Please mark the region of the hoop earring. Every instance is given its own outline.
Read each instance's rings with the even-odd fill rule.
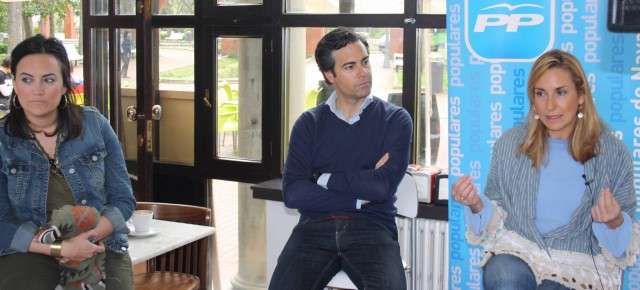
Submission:
[[[16,96],[14,96],[12,101],[13,105],[16,109],[20,109],[23,107],[19,106],[19,101],[18,103],[16,102],[17,98],[17,94]]]
[[[584,115],[582,111],[582,105],[580,104],[578,108],[578,111],[577,118],[580,119],[584,118]]]
[[[62,97],[64,100],[64,102],[62,106],[59,105],[59,108],[64,109],[66,108],[68,103],[69,103],[68,95],[62,95]]]

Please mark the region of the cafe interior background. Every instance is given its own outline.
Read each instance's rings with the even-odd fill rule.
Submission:
[[[313,58],[314,45],[329,29],[339,26],[351,27],[368,38],[373,72],[373,91],[376,96],[407,108],[415,123],[411,162],[419,187],[420,209],[416,232],[419,251],[415,265],[416,289],[464,289],[474,286],[472,277],[473,262],[468,260],[450,265],[451,254],[460,251],[449,239],[463,223],[449,224],[448,177],[453,155],[462,156],[455,163],[488,157],[491,125],[499,125],[503,131],[514,124],[505,120],[493,122],[485,110],[478,126],[484,126],[481,155],[468,146],[475,136],[451,136],[451,116],[471,123],[470,116],[451,115],[452,92],[466,92],[455,85],[465,82],[468,75],[460,70],[468,60],[452,59],[451,44],[459,52],[474,38],[464,34],[467,20],[464,15],[470,1],[420,0],[149,0],[40,1],[0,0],[0,59],[25,37],[38,33],[62,39],[73,62],[73,76],[79,87],[78,95],[85,104],[95,106],[108,118],[120,137],[137,200],[200,205],[213,209],[215,232],[209,267],[217,267],[219,274],[211,289],[266,289],[269,278],[270,249],[268,245],[267,204],[278,200],[259,193],[280,194],[278,186],[292,124],[303,111],[324,101],[333,90],[324,83]],[[594,5],[598,10],[597,30],[601,39],[623,34],[628,51],[638,51],[640,46],[632,17],[619,25],[623,31],[613,32],[607,29],[610,1],[548,0],[546,14],[557,22],[549,32],[562,31],[562,20],[580,21],[587,6]],[[134,45],[127,75],[123,75],[121,46],[125,32],[131,32]],[[501,77],[499,68],[489,66],[482,69],[488,84]],[[461,268],[470,284],[451,284]],[[632,90],[620,101],[632,109],[634,94]],[[633,125],[627,122],[619,129],[633,139]],[[630,86],[638,87],[629,70],[623,73]],[[628,60],[627,68],[639,66],[637,54]],[[587,42],[585,32],[573,34],[579,43]],[[606,59],[610,53],[598,47],[597,56]],[[486,5],[504,2],[520,4],[525,1],[488,1]],[[477,103],[488,108],[491,99],[487,97]],[[637,110],[625,109],[623,114],[638,114]],[[407,229],[400,239],[408,242]],[[480,185],[484,178],[484,172],[477,177]],[[576,10],[564,15],[562,9]],[[449,146],[454,141],[463,147]],[[637,264],[632,272],[638,277]]]

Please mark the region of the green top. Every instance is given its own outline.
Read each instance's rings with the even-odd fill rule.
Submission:
[[[49,180],[47,194],[47,203],[46,205],[47,221],[50,221],[51,215],[54,209],[58,209],[66,205],[76,205],[75,201],[70,188],[64,176],[51,172],[50,172],[49,176]]]

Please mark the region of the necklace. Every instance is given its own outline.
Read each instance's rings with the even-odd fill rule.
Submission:
[[[34,139],[37,145],[43,154],[47,159],[49,163],[49,172],[57,176],[63,176],[61,168],[59,166],[59,162],[56,155],[54,150],[54,154],[53,158],[50,157],[38,140],[34,135]],[[56,147],[57,147],[59,135],[56,135]]]
[[[56,175],[58,176],[62,176],[62,171],[60,167],[59,166],[59,161],[54,157],[55,158],[50,158],[48,159],[50,166],[49,168],[51,173]]]

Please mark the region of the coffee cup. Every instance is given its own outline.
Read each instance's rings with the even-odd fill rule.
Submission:
[[[136,233],[145,233],[150,231],[151,223],[151,222],[153,218],[153,212],[149,210],[136,210],[133,214],[132,219],[134,228]]]

